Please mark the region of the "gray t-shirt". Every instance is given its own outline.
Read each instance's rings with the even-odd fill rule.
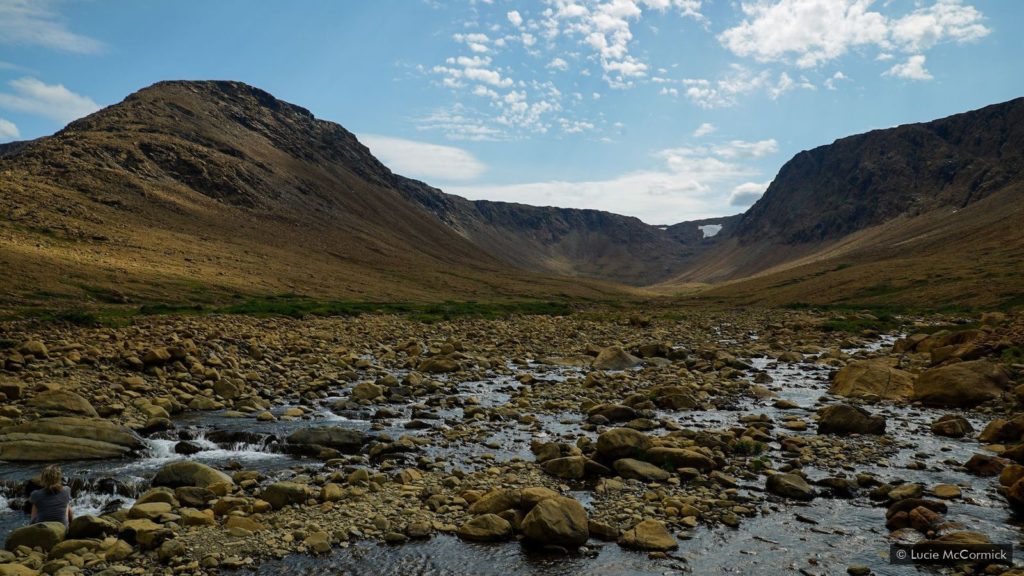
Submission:
[[[39,489],[32,492],[29,499],[35,505],[37,512],[36,522],[63,522],[66,526],[68,522],[67,515],[67,511],[71,498],[70,488],[64,486],[60,492],[54,493],[47,489]]]

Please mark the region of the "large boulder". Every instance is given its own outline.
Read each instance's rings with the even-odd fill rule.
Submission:
[[[358,453],[362,447],[369,439],[366,434],[358,430],[336,426],[323,426],[319,427],[303,428],[292,432],[286,439],[289,444],[321,446],[337,450],[344,453]]]
[[[67,534],[68,538],[79,539],[99,539],[118,533],[118,526],[107,519],[91,515],[82,515],[74,518],[70,524]]]
[[[613,466],[617,473],[624,478],[641,480],[646,481],[664,481],[670,478],[671,474],[665,470],[647,462],[629,458],[626,458],[615,461]]]
[[[298,483],[285,481],[272,484],[263,490],[261,498],[267,502],[276,510],[292,504],[304,504],[311,494],[308,485]]]
[[[122,457],[143,446],[143,439],[130,429],[99,418],[52,417],[0,428],[0,460],[15,461],[34,461],[39,462],[64,460],[105,459]]]
[[[884,434],[886,426],[886,419],[880,415],[873,415],[863,408],[846,404],[837,404],[825,407],[818,412],[819,419],[817,433],[822,434]]]
[[[786,498],[800,500],[812,500],[815,495],[813,488],[800,476],[795,474],[777,473],[768,477],[766,483],[766,490],[770,493]]]
[[[888,400],[901,400],[909,398],[913,392],[914,376],[910,373],[896,368],[897,358],[876,358],[851,362],[837,372],[830,388],[832,394],[849,397],[876,397]]]
[[[678,548],[678,543],[662,522],[651,519],[640,522],[628,530],[622,533],[618,541],[621,547],[641,550],[666,551]]]
[[[541,544],[548,544],[566,547],[577,547],[585,543],[589,539],[588,518],[586,511],[579,502],[571,498],[558,496],[541,500],[525,517],[522,522],[522,530],[528,540]]]
[[[517,489],[511,489],[499,488],[490,491],[471,504],[468,510],[470,514],[478,515],[485,514],[497,514],[507,510],[519,508],[522,502],[522,491]]]
[[[466,540],[486,542],[507,540],[512,534],[512,526],[510,522],[500,516],[493,514],[485,514],[471,518],[459,528],[457,533],[459,537]]]
[[[60,522],[43,522],[15,529],[7,537],[5,543],[5,549],[12,552],[20,546],[26,546],[30,548],[40,548],[46,553],[64,539],[66,531],[64,524]]]
[[[219,484],[234,485],[233,480],[226,474],[201,463],[188,460],[182,460],[169,463],[163,466],[154,477],[151,483],[154,486],[165,486],[171,488],[175,488],[188,486],[206,488]]]
[[[587,411],[589,418],[604,417],[608,422],[627,422],[638,417],[636,410],[628,406],[617,404],[598,404]]]
[[[592,363],[593,368],[599,370],[623,370],[635,367],[643,363],[642,359],[636,357],[630,354],[620,347],[616,346],[610,346],[600,351]]]
[[[95,418],[99,415],[88,400],[76,393],[64,390],[47,390],[36,395],[28,401],[28,406],[32,407],[45,416],[75,415]]]
[[[596,446],[598,457],[603,460],[611,462],[621,458],[637,457],[652,447],[652,440],[646,434],[630,428],[613,428],[602,433],[598,438]]]
[[[968,362],[961,362],[927,370],[919,375],[914,385],[913,399],[931,406],[968,408],[999,397],[1010,385],[1009,376],[1002,367],[986,360],[977,360]]]
[[[641,457],[646,461],[662,467],[674,468],[695,468],[704,472],[710,471],[716,467],[715,461],[710,457],[694,449],[659,446],[651,448]]]

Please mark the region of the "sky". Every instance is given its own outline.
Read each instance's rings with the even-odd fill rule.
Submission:
[[[659,225],[742,212],[758,199],[783,164],[795,154],[855,133],[933,119],[1024,96],[1024,37],[1017,29],[1024,20],[1024,2],[1011,0],[305,0],[298,2],[245,0],[0,0],[0,142],[45,136],[156,81],[175,79],[227,79],[245,81],[349,129],[394,171],[469,198],[613,211]]]

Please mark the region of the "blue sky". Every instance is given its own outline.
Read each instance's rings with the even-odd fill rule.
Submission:
[[[0,0],[0,142],[52,134],[70,120],[119,101],[135,90],[165,79],[232,79],[248,82],[349,128],[395,171],[468,197],[615,211],[658,224],[741,212],[754,201],[792,154],[859,132],[940,117],[1024,95],[1024,38],[1016,29],[1024,19],[1024,2],[1009,0],[489,0],[356,0],[286,2],[246,0]]]

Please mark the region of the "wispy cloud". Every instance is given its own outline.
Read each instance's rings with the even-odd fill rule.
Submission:
[[[697,127],[691,135],[696,138],[700,138],[714,133],[717,129],[713,124],[709,123],[703,123]]]
[[[95,53],[102,50],[103,44],[99,41],[90,37],[70,31],[61,15],[55,10],[55,3],[51,0],[0,0],[0,44],[36,46],[57,50],[78,53]]]
[[[475,179],[486,171],[486,166],[469,152],[461,148],[399,138],[370,134],[361,134],[357,137],[367,146],[374,155],[395,172],[407,176],[429,180],[461,181]]]
[[[14,91],[0,93],[0,108],[44,116],[60,122],[66,123],[90,114],[98,110],[100,106],[90,98],[73,92],[60,84],[47,84],[35,78],[27,77],[9,81],[9,85]]]
[[[20,131],[14,123],[0,117],[0,142],[6,142],[20,138]]]

